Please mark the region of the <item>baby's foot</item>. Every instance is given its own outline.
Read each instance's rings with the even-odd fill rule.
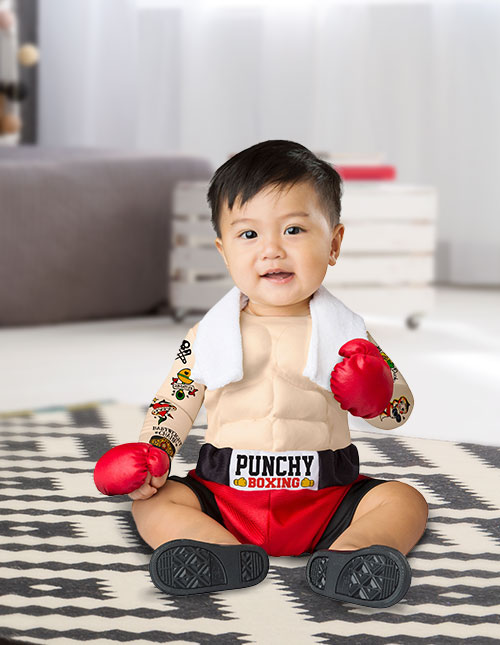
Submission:
[[[215,592],[252,586],[264,580],[268,572],[269,560],[267,552],[261,547],[250,544],[230,544],[222,545],[187,539],[178,539],[161,544],[153,553],[149,565],[150,574],[155,585],[161,590],[174,595],[183,595]]]
[[[410,566],[404,554],[394,548],[383,545],[373,545],[365,548],[350,551],[334,550],[319,550],[312,555],[308,561],[306,569],[306,578],[312,590],[319,594],[338,600],[373,607],[386,607],[396,604],[404,597],[410,585],[412,575]]]

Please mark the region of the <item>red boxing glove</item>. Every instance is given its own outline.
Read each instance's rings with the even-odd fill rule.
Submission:
[[[145,481],[149,471],[153,477],[160,477],[170,470],[171,461],[169,455],[159,448],[148,443],[142,442],[134,442],[116,446],[105,453],[98,461],[94,470],[94,481],[98,490],[105,495],[114,495],[127,494],[138,489]]]
[[[342,409],[346,410],[355,416],[366,418],[373,418],[385,410],[391,399],[393,390],[393,381],[391,369],[383,358],[374,344],[362,338],[356,338],[344,344],[338,351],[339,355],[344,356],[344,360],[336,365],[331,373],[330,386],[335,398],[340,404]]]

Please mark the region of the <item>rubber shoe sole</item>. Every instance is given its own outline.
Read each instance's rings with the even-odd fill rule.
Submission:
[[[164,543],[152,553],[149,568],[151,577],[156,587],[165,592],[176,595],[184,595],[206,593],[253,586],[264,580],[268,572],[269,560],[267,552],[261,547],[249,544],[233,545],[221,545],[186,539],[178,539]]]
[[[309,558],[306,568],[306,579],[312,590],[319,594],[341,601],[373,607],[388,607],[397,603],[404,597],[410,585],[412,575],[411,568],[404,554],[394,548],[383,545],[374,545],[360,549],[348,551],[337,550],[318,550]]]

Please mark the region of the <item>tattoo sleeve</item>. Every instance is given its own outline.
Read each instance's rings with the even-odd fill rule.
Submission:
[[[398,427],[405,423],[413,410],[414,402],[413,395],[405,379],[392,360],[382,349],[368,332],[368,340],[374,344],[378,349],[382,357],[387,363],[391,370],[393,378],[393,391],[390,403],[382,413],[371,419],[364,419],[372,426],[382,429],[393,429]]]
[[[195,324],[188,332],[182,341],[167,377],[153,398],[147,410],[145,419],[138,440],[142,442],[150,443],[164,450],[173,458],[181,447],[190,431],[203,402],[206,387],[193,381],[190,376],[195,360],[192,348],[195,336]]]

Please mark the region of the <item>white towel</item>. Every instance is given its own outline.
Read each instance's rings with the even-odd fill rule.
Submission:
[[[240,381],[243,377],[242,342],[240,324],[240,312],[250,299],[235,285],[231,290],[212,307],[200,321],[193,346],[195,361],[190,378],[211,390],[219,388],[229,383]],[[309,302],[312,322],[311,337],[307,362],[302,374],[329,392],[331,371],[337,363],[344,359],[337,352],[343,344],[354,338],[363,338],[368,340],[364,321],[362,317],[351,310],[321,284]]]

